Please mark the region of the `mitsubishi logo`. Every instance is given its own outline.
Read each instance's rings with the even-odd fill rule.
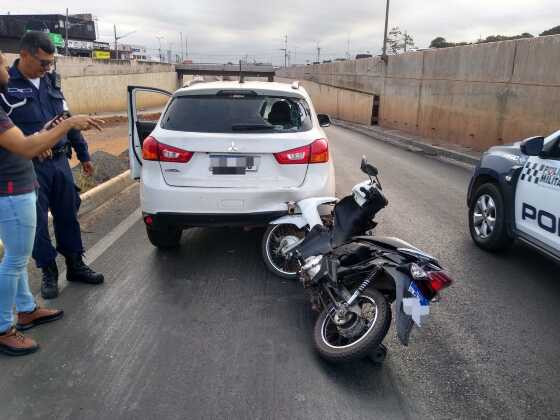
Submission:
[[[233,142],[232,140],[231,145],[228,149],[229,152],[236,152],[240,150],[236,147],[234,140]]]

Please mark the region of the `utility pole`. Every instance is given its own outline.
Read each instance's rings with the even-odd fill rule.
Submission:
[[[185,48],[186,50],[185,53],[187,59],[189,57],[188,44],[188,37],[186,37],[185,40]]]
[[[351,55],[350,57],[350,36],[348,33],[347,45],[346,58],[349,59],[350,59]]]
[[[181,31],[180,33],[180,41],[181,57],[181,64],[184,60],[183,51],[183,35]]]
[[[387,36],[388,26],[389,8],[390,0],[386,0],[386,13],[384,31],[384,36],[383,47],[382,58],[386,63],[387,61]]]
[[[116,24],[114,24],[114,43],[115,55],[115,59],[117,60],[119,59],[118,48],[117,41],[118,43],[116,28]]]
[[[285,42],[284,48],[279,49],[284,52],[284,65],[285,69],[287,67],[288,53],[288,35],[286,34],[284,38],[284,42]]]
[[[69,25],[68,12],[68,8],[66,8],[65,28],[65,56],[67,56],[69,55],[68,44],[68,29]]]
[[[317,43],[317,62],[320,63],[320,53],[321,49],[319,45],[319,43]]]
[[[165,38],[162,36],[157,36],[156,38],[158,39],[159,47],[159,61],[162,62],[162,56],[161,43],[161,39]]]

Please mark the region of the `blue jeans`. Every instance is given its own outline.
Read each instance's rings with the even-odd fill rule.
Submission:
[[[0,238],[4,246],[4,256],[0,264],[0,333],[4,332],[12,326],[14,319],[13,309],[14,303],[18,312],[26,312],[34,310],[36,306],[33,296],[30,291],[28,281],[27,265],[33,248],[36,226],[36,192],[26,194],[6,196],[0,196]]]

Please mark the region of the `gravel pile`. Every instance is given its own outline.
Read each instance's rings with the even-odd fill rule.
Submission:
[[[119,156],[112,155],[103,151],[96,151],[91,156],[91,161],[95,169],[94,175],[92,177],[88,177],[83,174],[81,170],[81,165],[79,164],[72,168],[73,175],[76,183],[82,190],[84,192],[120,174],[129,169],[128,158],[128,152],[126,151]]]

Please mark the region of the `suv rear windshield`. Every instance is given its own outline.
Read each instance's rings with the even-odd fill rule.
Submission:
[[[247,132],[296,132],[307,131],[312,128],[311,112],[307,103],[304,99],[299,98],[276,96],[267,96],[252,94],[240,94],[231,92],[223,94],[192,96],[180,96],[173,98],[162,120],[161,127],[168,130],[195,132],[218,133]]]

